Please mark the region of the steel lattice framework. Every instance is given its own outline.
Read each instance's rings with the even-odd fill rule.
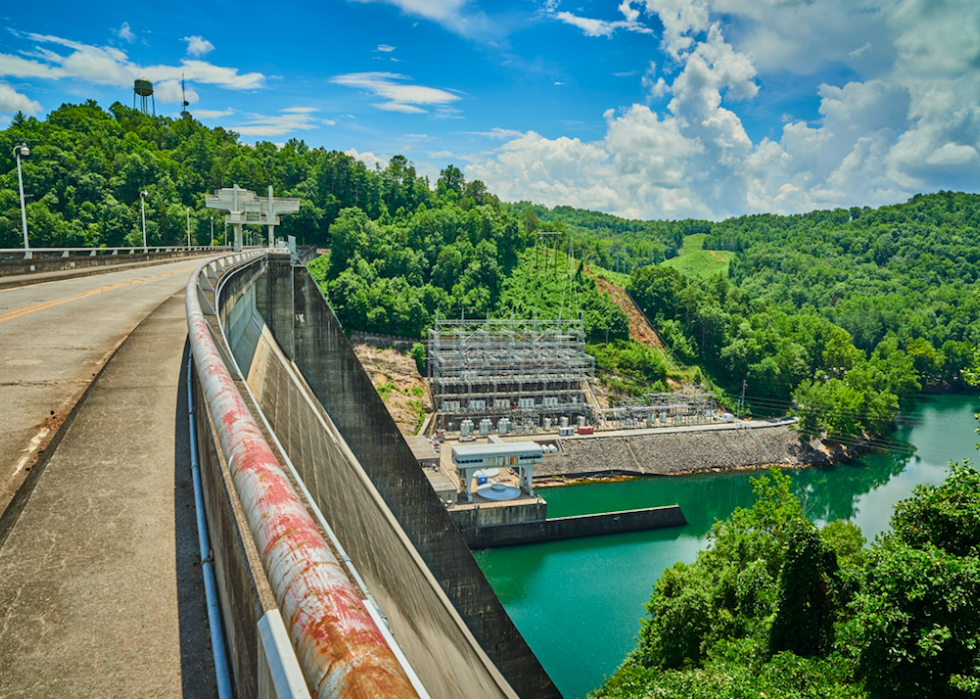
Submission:
[[[453,320],[437,319],[429,334],[429,365],[435,409],[446,416],[475,417],[511,416],[520,419],[535,419],[541,415],[591,415],[589,396],[595,373],[594,359],[585,352],[584,321],[578,320],[534,320]]]

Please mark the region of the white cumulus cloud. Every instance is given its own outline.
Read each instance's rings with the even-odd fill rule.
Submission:
[[[198,57],[205,56],[215,48],[213,44],[201,36],[191,36],[185,37],[181,40],[187,42],[187,51],[188,55]]]
[[[119,37],[129,43],[135,42],[136,36],[132,31],[128,22],[123,22],[120,28],[112,31]]]
[[[578,28],[587,36],[600,37],[611,37],[617,30],[622,29],[638,33],[653,34],[653,29],[639,22],[640,11],[632,7],[632,0],[623,0],[618,9],[625,19],[619,20],[605,20],[585,17],[573,14],[567,11],[555,12],[556,5],[552,5],[546,10],[560,21]]]
[[[19,93],[10,86],[0,82],[0,113],[15,113],[19,111],[29,114],[38,114],[42,109],[40,104],[24,95]]]
[[[949,188],[976,191],[980,176],[980,73],[975,67],[980,50],[980,4],[969,0],[950,0],[940,6],[920,0],[824,0],[818,3],[777,0],[646,0],[634,1],[620,7],[625,21],[644,22],[655,17],[662,28],[661,49],[670,63],[662,72],[651,61],[641,80],[651,98],[671,95],[666,109],[656,111],[641,103],[605,111],[605,135],[594,141],[545,137],[533,132],[505,133],[504,143],[491,152],[468,156],[467,177],[482,179],[505,199],[530,199],[550,205],[568,204],[646,218],[721,217],[764,211],[795,213],[817,208],[894,203],[917,193]],[[767,77],[774,72],[809,75],[836,64],[855,77],[835,84],[828,80],[817,89],[820,118],[809,123],[785,113],[777,136],[753,142],[742,124],[741,105],[765,92]],[[610,21],[559,16],[553,3],[548,14],[594,36],[610,36],[616,29]]]
[[[383,169],[387,167],[390,158],[386,156],[382,156],[376,155],[372,152],[358,152],[356,149],[352,148],[345,151],[345,154],[364,163],[369,169],[373,170],[377,167]]]
[[[127,53],[115,47],[95,46],[55,36],[12,31],[15,37],[40,44],[60,46],[69,50],[60,52],[36,45],[33,51],[24,52],[29,58],[0,52],[0,77],[84,80],[96,84],[130,87],[136,78],[145,77],[155,83],[155,89],[158,93],[162,88],[164,101],[175,101],[171,81],[185,80],[215,85],[227,89],[256,89],[264,86],[265,76],[256,72],[243,74],[234,68],[219,66],[198,59],[183,59],[179,65],[160,65],[142,66],[130,60]]]
[[[224,110],[216,110],[194,109],[193,116],[199,119],[216,119],[230,116],[236,111],[230,107]]]
[[[190,104],[196,104],[199,100],[199,94],[192,88],[184,85],[182,90],[181,80],[171,79],[154,83],[154,95],[156,100],[165,103],[180,103],[185,99]]]
[[[280,110],[280,114],[272,115],[266,115],[251,113],[246,115],[246,121],[226,128],[245,136],[264,137],[281,136],[297,130],[308,130],[318,128],[318,120],[314,119],[312,112],[317,111],[304,107],[294,107]]]
[[[396,7],[406,14],[435,22],[449,30],[462,36],[485,38],[496,34],[497,30],[483,11],[470,9],[468,0],[348,0],[365,4],[374,3]]]

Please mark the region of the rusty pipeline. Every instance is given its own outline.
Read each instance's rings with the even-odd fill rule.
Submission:
[[[198,298],[198,280],[207,263],[194,270],[186,288],[185,303],[195,369],[243,510],[309,688],[320,699],[348,697],[418,697],[408,677],[385,640],[291,484],[241,396],[214,342]]]

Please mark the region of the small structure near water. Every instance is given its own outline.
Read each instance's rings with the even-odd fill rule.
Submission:
[[[476,472],[483,472],[492,468],[509,468],[514,470],[518,478],[518,486],[505,492],[512,493],[510,497],[498,497],[505,491],[494,491],[494,495],[488,499],[497,500],[512,499],[520,496],[523,491],[530,495],[532,490],[534,464],[541,464],[543,453],[542,447],[535,442],[506,442],[483,444],[455,445],[452,449],[452,460],[460,479],[461,490],[466,493],[467,502],[473,503],[472,481],[478,477]],[[483,473],[484,484],[478,482],[478,486],[485,485],[488,477]],[[479,486],[476,493],[483,496]]]

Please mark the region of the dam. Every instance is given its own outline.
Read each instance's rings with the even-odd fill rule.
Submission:
[[[227,340],[227,363],[235,367],[240,391],[261,417],[262,428],[312,508],[322,515],[323,532],[364,585],[367,607],[376,609],[428,696],[560,697],[558,691],[499,602],[462,537],[401,436],[324,297],[305,268],[291,263],[289,255],[267,253],[235,266],[203,284],[199,294],[204,316]],[[203,468],[209,524],[230,551],[248,549],[248,541],[233,524],[236,513],[217,459],[213,469]],[[240,555],[225,562],[217,559],[216,564],[224,581],[222,605],[236,611],[255,607],[257,582]],[[236,675],[250,675],[246,657],[236,665]],[[239,634],[228,634],[248,638],[246,623]]]

